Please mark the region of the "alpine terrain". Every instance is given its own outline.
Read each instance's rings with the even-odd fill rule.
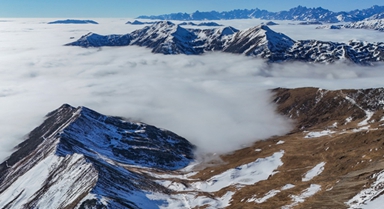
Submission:
[[[74,42],[65,45],[70,46],[92,47],[113,46],[126,46],[133,45],[145,47],[152,49],[152,53],[198,55],[210,51],[217,51],[229,53],[242,54],[249,56],[259,57],[271,62],[299,61],[313,63],[323,63],[344,62],[362,65],[373,65],[374,63],[384,61],[384,43],[380,42],[375,43],[371,43],[354,40],[344,43],[315,40],[300,40],[296,41],[285,35],[274,31],[264,24],[240,31],[232,27],[223,27],[207,29],[188,29],[168,21],[162,21],[124,35],[101,35],[93,33],[89,33]]]
[[[138,122],[131,122],[122,118],[106,116],[84,107],[77,108],[65,105],[48,114],[43,124],[33,130],[10,157],[0,165],[0,208],[7,208],[165,208],[309,208],[375,208],[374,205],[383,200],[384,168],[383,149],[384,137],[384,89],[338,90],[327,90],[315,88],[305,88],[291,89],[278,88],[271,90],[272,96],[270,105],[274,105],[277,112],[291,119],[295,124],[290,133],[283,136],[275,136],[255,143],[239,150],[203,161],[197,160],[193,153],[196,147],[185,139],[171,132]]]

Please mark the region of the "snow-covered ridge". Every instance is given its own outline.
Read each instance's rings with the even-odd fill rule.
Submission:
[[[78,206],[91,207],[104,205],[110,208],[157,208],[157,203],[152,202],[145,196],[145,191],[156,191],[167,190],[136,172],[136,168],[154,168],[167,171],[183,168],[193,160],[193,154],[194,146],[185,139],[169,131],[163,130],[143,123],[131,122],[115,117],[106,116],[84,107],[75,108],[68,105],[64,105],[58,109],[48,114],[45,122],[30,133],[28,139],[19,145],[19,149],[11,155],[9,159],[0,165],[0,206],[8,208],[48,208],[62,208]]]
[[[366,29],[375,30],[379,31],[384,32],[384,20],[383,18],[379,19],[373,19],[369,18],[371,19],[361,20],[363,21],[354,22],[342,25],[326,25],[317,27],[316,29]]]
[[[92,47],[113,46],[126,46],[133,45],[145,47],[152,49],[152,53],[198,55],[209,51],[220,51],[264,58],[270,62],[297,61],[316,63],[331,63],[339,61],[364,65],[370,65],[376,62],[384,61],[384,43],[371,43],[356,41],[352,41],[345,43],[328,42],[316,40],[307,40],[295,41],[283,34],[275,32],[265,25],[261,25],[241,31],[239,31],[231,27],[225,27],[210,29],[187,29],[168,21],[162,21],[135,31],[131,33],[123,35],[102,35],[91,33],[84,35],[79,40],[65,45],[70,46]]]

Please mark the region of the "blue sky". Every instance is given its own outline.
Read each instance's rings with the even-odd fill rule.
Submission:
[[[197,10],[202,11],[212,11],[210,10],[225,11],[235,9],[256,8],[265,9],[271,11],[277,11],[286,10],[299,5],[310,7],[322,7],[334,11],[349,11],[354,9],[371,7],[373,5],[384,5],[383,0],[324,0],[312,1],[306,0],[292,0],[288,1],[284,0],[0,0],[0,17],[135,17],[139,15],[145,15],[170,13],[177,12],[185,12],[189,13]]]

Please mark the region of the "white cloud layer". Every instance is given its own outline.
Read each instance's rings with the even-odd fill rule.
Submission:
[[[268,65],[261,60],[243,56],[219,53],[211,53],[201,56],[187,56],[183,55],[171,56],[152,54],[148,49],[136,47],[85,49],[77,47],[66,47],[62,45],[69,42],[72,36],[76,39],[90,31],[104,34],[117,33],[127,33],[137,28],[123,24],[128,20],[116,19],[98,20],[101,25],[48,25],[43,23],[52,20],[16,19],[9,22],[0,22],[0,125],[0,161],[4,160],[11,153],[11,149],[21,141],[26,134],[41,123],[45,114],[66,103],[76,106],[86,106],[104,114],[121,116],[138,120],[173,131],[189,140],[205,152],[225,152],[234,150],[254,141],[285,133],[290,130],[291,124],[287,119],[274,113],[276,107],[270,103],[271,95],[266,90],[277,87],[318,86],[324,88],[364,88],[381,86],[384,74],[381,66],[371,68],[347,66],[343,64],[327,65],[312,65],[300,63]]]

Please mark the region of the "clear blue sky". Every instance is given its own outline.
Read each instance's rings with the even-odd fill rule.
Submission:
[[[384,5],[384,0],[288,0],[198,0],[0,0],[0,17],[91,17],[135,17],[141,15],[154,15],[178,12],[185,12],[189,13],[197,10],[202,11],[212,11],[210,10],[225,11],[235,9],[255,8],[264,9],[271,11],[277,11],[286,10],[299,5],[310,7],[322,7],[334,11],[349,11],[355,9],[361,9],[370,7],[374,5]]]

